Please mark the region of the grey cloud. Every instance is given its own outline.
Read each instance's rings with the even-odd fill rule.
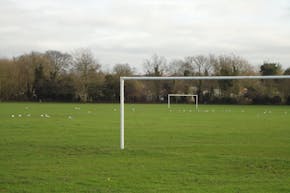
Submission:
[[[105,63],[127,62],[140,65],[145,57],[149,57],[153,53],[161,54],[169,58],[179,58],[190,54],[225,53],[232,53],[241,54],[252,62],[263,61],[267,57],[275,59],[280,58],[280,62],[285,65],[289,65],[290,57],[288,53],[290,44],[289,36],[290,32],[290,25],[289,18],[281,18],[280,14],[289,9],[284,0],[271,1],[253,0],[251,2],[239,0],[234,1],[226,0],[217,1],[213,0],[194,1],[180,0],[153,0],[141,1],[127,0],[123,1],[115,0],[101,0],[95,1],[91,0],[79,1],[75,0],[71,1],[44,0],[40,1],[32,0],[24,1],[16,0],[12,1],[2,0],[0,4],[1,17],[0,22],[0,56],[10,56],[23,51],[35,50],[56,49],[67,51],[81,47],[89,47],[96,53],[96,57]]]

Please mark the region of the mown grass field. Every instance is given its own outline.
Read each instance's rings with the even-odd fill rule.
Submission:
[[[174,105],[172,110],[168,110],[166,105],[140,105],[126,104],[125,125],[125,150],[121,151],[119,147],[119,104],[74,104],[0,103],[0,192],[19,193],[71,192],[132,193],[183,193],[187,192],[208,193],[290,193],[290,106],[216,106],[210,105],[200,106],[200,112],[195,112],[193,106],[185,105]]]

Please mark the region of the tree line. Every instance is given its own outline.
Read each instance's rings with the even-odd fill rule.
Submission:
[[[260,67],[255,67],[242,57],[234,55],[195,55],[169,61],[165,57],[154,55],[144,60],[142,73],[137,73],[133,67],[128,64],[115,64],[111,71],[104,71],[90,50],[86,49],[80,49],[70,54],[52,50],[43,53],[39,52],[33,52],[8,59],[4,58],[0,59],[0,101],[49,101],[72,102],[119,102],[119,78],[122,76],[136,76],[140,75],[147,76],[227,76],[250,75],[290,75],[290,67],[284,70],[279,63],[264,62]],[[178,93],[199,94],[200,103],[227,104],[290,104],[290,84],[289,80],[194,80],[188,81],[176,80],[172,81],[125,81],[125,100],[128,102],[157,103],[166,102],[168,93]],[[184,97],[178,97],[175,102],[189,102],[191,99]]]

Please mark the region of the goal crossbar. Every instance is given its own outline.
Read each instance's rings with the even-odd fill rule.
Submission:
[[[173,77],[160,77],[140,76],[124,77],[120,77],[120,149],[123,150],[124,148],[124,84],[125,80],[233,80],[254,79],[290,79],[290,75],[276,75],[272,76],[191,76],[177,77],[171,76]]]

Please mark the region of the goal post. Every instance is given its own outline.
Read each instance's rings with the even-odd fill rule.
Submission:
[[[194,76],[174,77],[175,76],[169,77],[160,77],[140,76],[124,77],[120,77],[120,149],[123,150],[124,148],[124,97],[124,82],[127,80],[234,80],[255,79],[290,79],[290,75],[275,75],[273,76]]]
[[[174,97],[183,96],[196,98],[194,99],[195,103],[195,108],[197,111],[198,107],[198,95],[194,94],[168,94],[168,108],[170,108],[171,102],[171,97]]]

